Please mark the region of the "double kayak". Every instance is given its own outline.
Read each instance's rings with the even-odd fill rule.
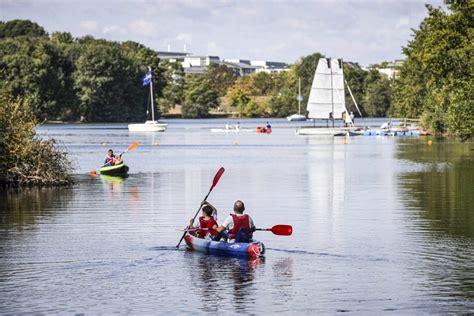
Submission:
[[[260,126],[256,128],[256,132],[259,133],[265,133],[269,134],[273,131],[272,130],[271,128],[261,127]]]
[[[99,170],[101,175],[118,176],[126,176],[128,172],[129,168],[128,166],[124,164],[119,164],[121,165],[105,166],[101,167]]]
[[[192,250],[209,254],[238,257],[255,258],[263,256],[265,252],[265,247],[263,243],[258,241],[254,241],[250,243],[230,243],[223,241],[214,241],[206,239],[198,238],[190,233],[188,232],[184,237],[187,247]]]

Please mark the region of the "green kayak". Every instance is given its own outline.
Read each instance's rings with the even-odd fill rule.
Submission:
[[[129,168],[128,166],[124,164],[119,164],[121,165],[105,166],[100,168],[99,170],[101,175],[124,176],[128,173]]]

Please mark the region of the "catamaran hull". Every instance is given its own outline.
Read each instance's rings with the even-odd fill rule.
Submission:
[[[226,256],[239,257],[254,258],[263,256],[265,252],[265,248],[264,244],[258,241],[255,241],[251,243],[229,243],[221,241],[219,242],[198,238],[194,236],[187,232],[184,238],[187,246],[191,250],[192,250],[208,254]]]
[[[301,135],[305,135],[326,136],[333,136],[337,134],[346,133],[350,131],[350,132],[354,132],[357,130],[354,128],[301,128],[297,130],[297,134]]]

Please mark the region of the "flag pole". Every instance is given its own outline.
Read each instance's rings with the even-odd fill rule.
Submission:
[[[153,91],[152,82],[151,67],[149,67],[150,77],[150,86],[151,102],[152,117],[152,121],[155,121],[154,116],[154,108]]]

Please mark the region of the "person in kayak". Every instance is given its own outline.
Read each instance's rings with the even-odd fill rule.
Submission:
[[[104,162],[104,166],[111,166],[115,164],[115,156],[112,149],[109,149],[106,157]]]
[[[214,206],[207,202],[203,202],[202,215],[199,219],[199,222],[197,226],[193,226],[194,224],[194,219],[190,219],[190,224],[187,229],[198,228],[202,228],[197,231],[197,238],[204,238],[209,235],[212,239],[216,234],[216,228],[219,226],[213,216],[217,211]]]
[[[118,165],[123,164],[123,162],[122,155],[117,155],[115,158],[114,165]]]
[[[230,241],[234,240],[236,242],[248,242],[252,241],[253,233],[255,230],[255,226],[253,221],[251,217],[247,214],[243,214],[245,210],[244,202],[237,200],[234,204],[234,214],[230,214],[224,221],[221,226],[217,227],[216,231],[217,233],[213,240],[218,241],[225,236],[224,230],[228,229],[228,236],[227,236]]]
[[[269,122],[266,122],[266,128],[267,130],[271,130],[272,128]]]

